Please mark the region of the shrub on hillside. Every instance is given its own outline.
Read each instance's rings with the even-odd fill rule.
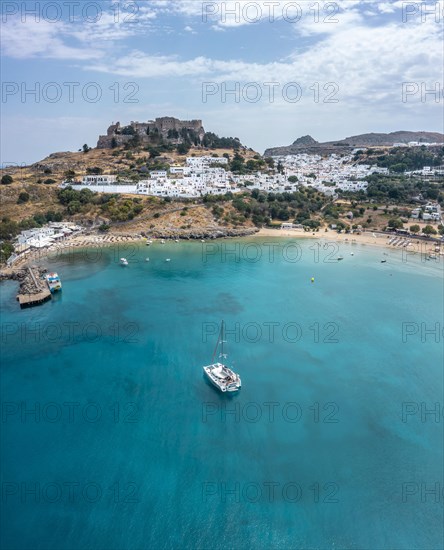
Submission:
[[[1,184],[4,185],[9,185],[13,183],[13,180],[12,176],[8,175],[4,175],[1,179]]]

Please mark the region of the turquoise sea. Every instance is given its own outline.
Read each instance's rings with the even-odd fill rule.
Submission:
[[[71,252],[40,262],[61,275],[64,290],[50,302],[35,309],[19,310],[16,282],[1,284],[2,361],[1,368],[1,453],[2,475],[1,547],[6,550],[255,549],[341,549],[434,550],[444,547],[443,518],[443,262],[403,253],[350,244],[328,249],[311,240],[257,239],[230,241],[133,245]],[[221,395],[203,379],[202,366],[211,362],[220,320],[226,320],[229,359],[244,385],[237,395]],[[121,256],[130,260],[127,269],[118,265]]]

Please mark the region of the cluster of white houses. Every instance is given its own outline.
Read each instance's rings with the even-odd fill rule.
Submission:
[[[17,245],[23,250],[30,247],[37,248],[44,248],[74,235],[82,231],[82,227],[70,222],[51,222],[41,228],[37,228],[26,230],[21,232],[17,239]]]
[[[353,154],[345,156],[333,154],[325,158],[318,155],[301,154],[297,155],[290,155],[279,157],[275,157],[275,162],[280,162],[284,169],[284,172],[287,178],[294,176],[298,179],[298,184],[309,187],[312,187],[325,194],[332,196],[336,195],[338,190],[355,192],[360,191],[366,191],[368,184],[365,178],[374,173],[379,173],[384,174],[388,173],[388,169],[374,166],[359,164],[353,162]]]
[[[393,147],[419,147],[423,146],[427,147],[438,146],[442,146],[442,143],[435,142],[431,143],[427,142],[409,141],[411,142],[404,143],[400,142],[398,143],[394,143]]]
[[[63,182],[62,187],[71,186],[75,189],[82,189],[86,188],[96,192],[130,194],[170,197],[196,198],[208,194],[224,194],[230,191],[233,192],[240,191],[232,180],[232,174],[225,168],[228,164],[228,159],[224,157],[189,157],[186,162],[186,166],[172,165],[168,171],[164,170],[151,171],[149,178],[135,183],[124,182],[120,183],[116,175],[85,176],[81,183]]]
[[[51,222],[42,227],[22,231],[18,236],[14,245],[14,253],[8,260],[8,264],[11,265],[20,257],[26,254],[32,250],[49,248],[51,246],[66,239],[82,232],[84,228],[72,222]]]
[[[442,211],[441,207],[439,203],[429,203],[423,207],[418,207],[413,210],[410,215],[412,219],[420,219],[424,221],[428,221],[442,223]]]
[[[131,194],[165,197],[197,198],[207,194],[217,195],[229,192],[237,193],[243,191],[246,187],[271,192],[295,191],[300,186],[312,187],[327,195],[334,196],[340,191],[366,191],[368,184],[365,178],[374,173],[388,174],[388,169],[375,166],[356,163],[353,158],[354,151],[351,155],[343,156],[333,154],[328,157],[322,157],[318,155],[303,154],[274,157],[275,163],[280,165],[281,169],[266,173],[259,171],[246,175],[236,175],[228,170],[228,159],[224,157],[187,157],[185,166],[173,165],[168,170],[157,170],[150,173],[149,179],[142,180],[137,183],[119,182],[116,175],[85,176],[79,183],[63,182],[62,187],[71,186],[76,189],[87,188],[97,192]],[[425,166],[420,174],[436,174],[436,170]]]

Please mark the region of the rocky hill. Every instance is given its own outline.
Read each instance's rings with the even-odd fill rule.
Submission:
[[[97,145],[97,149],[110,149],[122,146],[129,146],[133,147],[144,146],[151,147],[168,146],[170,149],[175,146],[179,152],[185,152],[188,147],[202,147],[219,148],[223,147],[234,148],[240,148],[242,144],[238,138],[222,138],[211,132],[206,132],[201,120],[182,121],[173,117],[160,117],[153,121],[141,122],[132,122],[126,126],[121,126],[120,122],[114,123],[107,129],[107,134],[100,136]]]
[[[433,132],[396,131],[391,133],[369,133],[348,137],[342,140],[320,143],[316,141],[310,136],[304,136],[296,140],[292,145],[288,146],[276,147],[267,149],[264,154],[265,157],[283,155],[307,153],[318,154],[327,154],[337,152],[345,152],[353,148],[360,147],[377,147],[392,146],[397,143],[421,142],[428,143],[437,143],[444,144],[444,134]]]
[[[49,210],[64,213],[65,209],[60,203],[57,197],[57,192],[60,183],[69,178],[77,180],[88,174],[116,174],[125,179],[146,178],[149,170],[175,164],[184,164],[187,156],[197,156],[208,155],[221,157],[226,154],[233,158],[234,153],[233,149],[224,148],[212,149],[201,147],[192,147],[187,155],[181,155],[176,150],[164,152],[154,158],[142,147],[134,148],[119,147],[114,149],[92,149],[85,152],[62,152],[54,153],[38,162],[28,166],[18,167],[8,167],[0,170],[0,178],[6,175],[12,176],[12,185],[0,185],[0,202],[3,216],[18,222],[22,219],[45,213]],[[238,151],[248,162],[259,154],[249,149],[242,148]],[[20,193],[24,193],[28,196],[25,203],[20,201]]]

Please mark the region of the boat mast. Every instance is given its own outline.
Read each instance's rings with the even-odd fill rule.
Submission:
[[[224,339],[224,333],[225,325],[224,321],[222,321],[221,328],[220,336],[221,340],[220,341],[221,345],[221,349],[220,358],[225,359],[226,359],[227,355],[224,350],[224,343],[226,343],[226,341]]]
[[[221,328],[221,352],[220,357],[224,358],[224,322],[222,319]]]
[[[219,358],[226,358],[226,354],[224,352],[224,342],[225,344],[224,337],[224,321],[222,321],[221,327],[215,349],[214,350],[212,361],[214,362],[214,361],[219,345],[221,346],[221,353],[219,354]]]

